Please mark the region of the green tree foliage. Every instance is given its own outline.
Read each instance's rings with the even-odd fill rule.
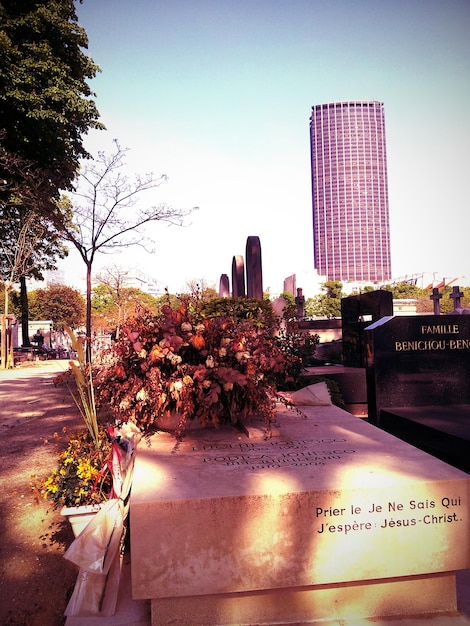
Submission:
[[[0,278],[7,283],[15,284],[28,277],[43,280],[45,271],[56,268],[56,259],[67,257],[68,251],[62,242],[61,235],[51,221],[44,216],[33,211],[20,206],[12,206],[5,209],[0,215]]]
[[[236,318],[237,320],[246,319],[254,322],[255,326],[263,327],[275,327],[278,323],[269,300],[263,300],[251,299],[239,297],[240,298],[212,298],[206,299],[202,298],[199,302],[195,300],[193,306],[199,308],[202,318],[212,318],[224,316]]]
[[[92,307],[93,329],[101,328],[108,331],[115,330],[119,337],[119,329],[122,323],[127,317],[135,315],[140,310],[145,310],[155,314],[158,309],[158,305],[157,298],[137,288],[131,287],[121,287],[118,292],[109,285],[105,284],[100,284],[92,289]]]
[[[157,314],[161,314],[163,306],[170,306],[170,308],[175,309],[180,305],[180,300],[176,294],[170,294],[167,290],[166,293],[162,295],[156,297]]]
[[[53,324],[54,330],[63,330],[65,326],[75,329],[83,325],[85,320],[85,301],[80,292],[70,287],[63,285],[55,284],[43,289],[39,289],[35,290],[30,293],[30,315],[33,319],[52,320]]]
[[[393,299],[416,299],[417,303],[417,313],[423,313],[432,314],[434,310],[433,302],[431,299],[432,289],[422,288],[407,282],[401,282],[394,285],[385,286],[384,289],[392,292]],[[440,312],[444,314],[452,312],[454,308],[454,303],[451,297],[453,285],[448,285],[438,290],[442,297],[439,302],[440,306]],[[460,291],[464,294],[461,300],[461,308],[470,308],[470,287],[460,287]]]
[[[470,309],[470,286],[466,286],[462,288],[461,289],[461,290],[464,294],[461,304],[461,307]]]
[[[313,298],[308,298],[305,304],[305,315],[330,318],[336,318],[341,317],[341,299],[347,295],[342,292],[343,284],[339,281],[327,281],[321,285],[321,293]]]
[[[13,315],[18,318],[21,316],[21,308],[20,297],[19,292],[15,290],[11,290],[9,293],[9,312]],[[0,314],[5,313],[5,284],[0,280]]]
[[[297,316],[297,306],[295,302],[295,297],[290,291],[285,291],[280,294],[280,297],[283,298],[286,302],[283,313],[283,316],[286,321],[295,319]]]
[[[98,121],[99,116],[88,81],[100,70],[83,51],[89,46],[85,30],[78,25],[74,0],[5,0],[0,3],[0,127],[3,131],[1,135],[0,150],[5,157],[0,164],[0,178],[8,182],[1,191],[3,203],[8,202],[11,194],[17,195],[23,183],[27,183],[24,173],[14,165],[17,158],[33,164],[37,172],[41,172],[42,183],[50,182],[49,195],[57,197],[58,190],[70,188],[81,159],[89,156],[83,146],[82,136],[92,128],[104,128]]]
[[[21,281],[22,318],[23,336],[27,337],[28,319],[28,304],[25,277],[34,275],[39,279],[42,271],[54,266],[56,258],[64,255],[64,250],[57,238],[68,215],[64,215],[56,203],[61,189],[70,189],[81,159],[88,156],[83,146],[82,136],[92,128],[104,128],[98,121],[98,114],[88,82],[96,75],[98,68],[83,51],[88,45],[86,32],[78,25],[74,0],[2,0],[0,4],[0,217],[0,239],[6,244],[0,252],[2,266],[9,265],[11,259],[5,259],[5,248],[11,256],[13,243],[21,235],[23,241],[21,255],[17,254],[15,271],[9,273],[8,280]],[[24,258],[23,252],[29,247],[37,253]],[[25,230],[24,226],[33,213],[32,227]]]
[[[92,289],[92,314],[106,316],[113,319],[113,324],[116,313],[116,303],[111,289],[106,285],[100,283]]]
[[[394,299],[398,299],[419,298],[424,296],[429,295],[429,291],[421,288],[416,285],[405,282],[400,282],[393,285],[386,285],[383,289],[387,291],[391,291]]]
[[[290,305],[295,306],[295,296],[289,291],[285,291],[280,294],[280,297],[286,300],[287,305]]]

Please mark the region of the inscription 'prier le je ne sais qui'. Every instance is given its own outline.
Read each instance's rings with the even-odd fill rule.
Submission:
[[[415,351],[461,350],[470,349],[470,339],[456,337],[460,332],[459,324],[437,324],[435,325],[421,325],[420,330],[422,338],[414,340],[398,341],[395,342],[395,348],[396,352]]]
[[[375,529],[400,529],[421,526],[429,526],[452,523],[461,523],[463,519],[463,504],[461,496],[453,497],[444,496],[438,500],[428,499],[421,500],[413,499],[403,502],[392,500],[382,503],[372,501],[367,507],[359,506],[354,503],[349,503],[345,506],[325,507],[315,506],[315,519],[318,523],[317,533],[341,534],[346,535],[360,531],[369,531]]]

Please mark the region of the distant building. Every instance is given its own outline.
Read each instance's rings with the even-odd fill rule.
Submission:
[[[124,279],[125,287],[131,287],[136,288],[155,297],[162,296],[165,292],[165,285],[161,282],[151,276],[136,268],[129,270]]]
[[[413,298],[409,298],[407,299],[393,299],[393,311],[394,315],[417,315],[417,308],[418,300]]]
[[[287,292],[292,294],[293,295],[297,294],[296,293],[296,274],[293,274],[283,280],[283,292]]]
[[[374,282],[383,283],[391,278],[391,266],[388,191],[384,114],[383,103],[375,101],[352,101],[316,105],[312,107],[310,123],[313,214],[314,266],[320,275],[326,276],[328,280]]]
[[[301,288],[305,297],[312,297],[321,293],[322,284],[326,281],[326,277],[317,275],[319,274],[312,270],[305,271],[304,269],[285,278],[283,282],[283,292],[288,292],[295,296],[297,293],[297,288]]]

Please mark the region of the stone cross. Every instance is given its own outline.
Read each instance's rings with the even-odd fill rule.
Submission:
[[[454,311],[460,308],[461,306],[461,298],[463,298],[464,294],[465,293],[461,292],[459,286],[454,286],[452,289],[452,294],[451,292],[450,297],[454,302]]]
[[[219,297],[224,298],[229,297],[230,293],[230,291],[229,278],[227,274],[223,274],[220,276],[219,287]]]
[[[247,238],[246,249],[246,257],[247,269],[246,273],[247,277],[247,297],[262,300],[263,298],[261,250],[259,237],[255,236],[250,236]]]
[[[431,300],[433,300],[434,310],[434,315],[440,315],[440,302],[439,302],[443,295],[439,293],[439,289],[437,288],[433,288],[432,293],[430,297]]]
[[[239,255],[235,255],[232,260],[232,294],[233,298],[244,297],[246,296],[245,289],[245,272],[243,256]]]

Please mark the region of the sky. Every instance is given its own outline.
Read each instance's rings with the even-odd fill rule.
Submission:
[[[218,288],[221,273],[230,275],[233,255],[244,255],[247,236],[259,236],[261,244],[264,288],[274,294],[283,291],[283,280],[294,273],[307,298],[312,293],[313,255],[309,123],[312,105],[345,100],[377,100],[384,103],[387,146],[392,272],[395,279],[416,274],[442,278],[459,277],[460,285],[470,284],[469,218],[470,72],[470,0],[163,0],[86,0],[77,6],[78,19],[90,38],[88,53],[102,70],[91,83],[106,131],[95,131],[85,137],[85,145],[92,154],[110,150],[115,137],[128,149],[128,174],[150,172],[168,175],[168,181],[141,199],[153,205],[163,202],[185,210],[198,206],[183,228],[154,223],[145,232],[155,241],[152,255],[134,247],[116,256],[100,255],[95,262],[95,273],[112,265],[138,267],[175,293],[183,290],[189,281],[203,281]],[[73,266],[85,272],[85,265],[73,254],[63,266],[69,283]]]

